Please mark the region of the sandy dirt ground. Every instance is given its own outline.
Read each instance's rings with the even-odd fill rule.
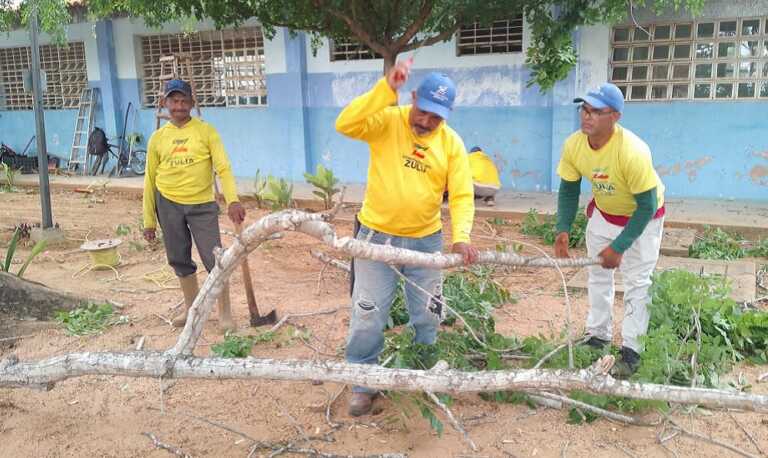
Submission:
[[[60,382],[49,393],[22,389],[0,389],[0,457],[81,457],[85,456],[164,457],[170,452],[155,448],[145,432],[194,456],[247,457],[255,441],[273,442],[329,433],[325,406],[342,386],[309,382],[162,380],[106,376],[88,376]],[[140,199],[113,193],[79,194],[56,190],[52,196],[55,220],[67,234],[67,243],[47,250],[28,269],[26,277],[54,288],[94,298],[108,298],[125,306],[119,311],[129,319],[97,336],[73,337],[57,326],[35,331],[12,346],[1,347],[0,359],[14,353],[23,361],[78,351],[130,351],[143,335],[146,349],[163,350],[174,344],[180,332],[165,323],[182,297],[161,248],[152,249],[142,242],[139,233]],[[734,453],[701,440],[678,436],[658,445],[663,426],[631,427],[601,419],[586,425],[566,424],[567,411],[488,402],[475,395],[458,396],[452,408],[481,450],[473,453],[447,422],[441,438],[415,410],[409,418],[391,399],[377,399],[376,414],[356,419],[346,415],[347,390],[331,406],[331,420],[343,425],[327,437],[330,441],[312,441],[301,446],[339,455],[364,455],[399,451],[413,457],[619,457],[677,456],[702,458],[730,456]],[[283,240],[271,241],[250,255],[257,299],[263,309],[276,308],[281,315],[339,308],[337,313],[295,320],[273,341],[255,345],[254,357],[341,359],[349,317],[348,279],[340,272],[324,266],[310,255],[310,248],[322,248],[320,242],[303,235],[290,233]],[[565,324],[565,308],[560,276],[549,268],[500,271],[496,277],[517,300],[496,310],[499,332],[517,335],[558,335]],[[768,420],[765,415],[743,412],[713,412],[700,409],[681,409],[674,417],[688,429],[759,455],[746,430],[763,450],[768,452]],[[39,222],[39,195],[32,192],[0,193],[0,253],[4,251],[14,224]],[[89,256],[77,249],[84,239],[114,238],[118,224],[131,228],[120,249],[122,259],[118,271],[88,271]],[[248,312],[241,276],[237,272],[231,279],[234,314],[242,335],[261,332],[247,326]],[[208,356],[211,345],[221,341],[214,312],[194,353]],[[745,376],[750,382],[754,393],[768,393],[768,383],[757,383],[757,376],[767,368],[741,365],[729,377]],[[500,242],[491,238],[492,228],[478,217],[473,238],[479,246],[492,247]],[[588,309],[585,295],[571,295],[575,327],[581,331]],[[495,227],[501,237],[533,243],[514,225]],[[351,213],[347,212],[334,225],[341,235],[351,234]],[[248,222],[266,213],[248,204]],[[222,215],[222,231],[233,231],[230,222]],[[647,420],[659,419],[657,412],[646,412]],[[306,343],[296,336],[296,330],[309,337]],[[19,258],[29,252],[29,246],[21,248]],[[615,316],[623,314],[619,300]]]

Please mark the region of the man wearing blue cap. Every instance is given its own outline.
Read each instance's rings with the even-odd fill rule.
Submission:
[[[360,225],[355,238],[369,242],[431,253],[442,250],[441,209],[443,191],[448,188],[452,231],[452,252],[462,254],[466,264],[476,261],[477,250],[469,244],[474,215],[472,177],[465,148],[461,139],[445,122],[452,110],[456,94],[455,84],[446,76],[438,73],[430,73],[412,94],[413,105],[397,106],[397,92],[409,78],[410,61],[397,63],[370,91],[355,99],[342,111],[336,122],[336,129],[348,137],[365,141],[371,147],[365,198],[358,218]],[[403,266],[393,266],[364,259],[355,259],[351,320],[345,356],[350,363],[377,364],[383,345],[383,333],[398,283],[396,269],[420,288],[406,281],[405,292],[410,321],[417,343],[434,344],[442,314],[442,278],[440,270]],[[354,417],[370,412],[376,391],[365,387],[355,386],[350,400],[349,411]]]
[[[555,243],[555,255],[568,258],[569,234],[577,210],[582,176],[591,183],[593,197],[587,208],[588,223],[586,231],[586,243],[589,256],[600,256],[603,265],[589,267],[588,293],[590,305],[586,328],[589,338],[586,344],[602,349],[612,341],[612,310],[614,298],[614,272],[617,267],[622,273],[625,287],[621,358],[613,368],[613,375],[622,378],[631,376],[639,365],[642,348],[640,337],[646,334],[649,321],[648,311],[650,279],[657,263],[663,230],[664,210],[664,186],[654,169],[649,146],[633,133],[618,124],[624,107],[624,96],[615,85],[607,83],[573,101],[579,105],[581,129],[565,141],[560,162],[557,171],[561,178],[558,199],[557,237]]]
[[[246,212],[239,202],[231,166],[216,128],[190,115],[194,103],[191,87],[187,82],[176,79],[165,84],[164,103],[169,113],[169,122],[153,133],[149,141],[143,194],[144,237],[149,241],[155,240],[158,219],[164,235],[163,239],[168,261],[178,277],[184,298],[185,306],[183,314],[172,321],[174,326],[181,327],[185,325],[187,313],[198,293],[197,267],[191,256],[193,239],[205,268],[210,272],[215,265],[214,248],[221,245],[218,218],[219,208],[214,196],[212,170],[219,176],[230,219],[236,224],[242,223]],[[225,331],[235,329],[230,309],[229,287],[225,286],[218,304],[220,330]]]

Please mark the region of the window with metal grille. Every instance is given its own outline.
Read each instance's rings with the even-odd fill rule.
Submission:
[[[621,89],[627,101],[682,100],[723,100],[768,98],[768,18],[740,18],[736,19],[706,20],[667,24],[651,24],[640,27],[632,26],[620,26],[612,29],[611,81]]]
[[[166,56],[177,56],[181,63],[187,58],[191,75],[187,75],[183,64],[178,66],[181,78],[188,79],[193,84],[199,106],[208,107],[263,106],[267,104],[267,93],[265,73],[264,42],[262,31],[259,27],[242,27],[237,29],[145,36],[141,36],[143,105],[148,108],[156,106],[165,80],[161,80],[162,73],[170,74],[172,70],[170,65],[163,66],[160,59]]]
[[[88,86],[84,42],[72,42],[66,46],[40,45],[40,57],[41,69],[45,72],[47,84],[43,92],[43,105],[45,109],[68,109],[77,107],[82,90]],[[31,47],[15,47],[13,48],[0,48],[0,109],[9,110],[31,110],[33,106],[32,93],[24,91],[23,82],[24,73],[31,68]]]
[[[364,44],[356,41],[346,41],[330,40],[330,61],[337,61],[362,60],[379,59],[383,57],[380,54],[376,53]]]
[[[521,14],[509,19],[493,21],[489,26],[482,26],[477,23],[464,25],[458,30],[456,38],[458,56],[469,55],[522,52],[523,28],[523,16]]]

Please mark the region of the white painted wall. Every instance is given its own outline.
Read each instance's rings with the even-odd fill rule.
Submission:
[[[456,45],[455,36],[448,41],[401,54],[398,59],[406,59],[413,55],[414,59],[413,69],[452,68],[467,68],[487,66],[499,66],[503,65],[514,66],[525,64],[525,52],[516,53],[461,56],[456,56]],[[330,61],[330,42],[326,39],[314,55],[311,46],[310,40],[307,40],[307,73],[380,72],[383,68],[383,60],[379,59],[348,61]],[[530,30],[526,22],[524,23],[523,32],[523,50],[525,50],[530,42]]]
[[[599,25],[597,26],[584,27],[579,30],[580,34],[580,39],[577,45],[577,49],[579,58],[577,68],[575,93],[581,94],[608,81],[608,72],[610,53],[610,26]]]
[[[211,30],[215,29],[213,21],[207,21],[184,23],[166,23],[160,29],[148,27],[141,18],[121,18],[113,20],[113,31],[115,42],[115,50],[118,79],[140,79],[140,71],[139,73],[141,54],[140,43],[135,36],[166,34],[194,30]],[[282,29],[278,29],[275,37],[271,40],[265,39],[264,46],[265,50],[266,68],[267,73],[284,73],[286,69],[284,48],[285,44],[284,33]],[[243,26],[251,26],[258,25],[258,21],[252,19],[245,22]]]
[[[96,42],[95,27],[95,23],[89,22],[71,24],[66,27],[66,33],[67,41],[73,42],[80,41],[84,42],[85,54],[87,67],[87,76],[89,81],[95,81],[100,80],[100,74],[98,62],[98,54]],[[16,30],[9,33],[4,33],[0,34],[0,47],[4,48],[13,47],[27,47],[30,43],[29,33],[25,30]],[[48,34],[42,33],[38,36],[40,45],[50,44],[52,40]]]

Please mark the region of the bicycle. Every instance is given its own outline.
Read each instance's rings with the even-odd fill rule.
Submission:
[[[91,175],[95,176],[103,173],[110,156],[115,159],[116,163],[109,172],[109,176],[140,176],[145,173],[146,165],[146,149],[133,149],[133,145],[138,143],[138,139],[132,137],[127,146],[125,140],[121,137],[117,137],[119,144],[106,143],[105,151],[101,154],[91,154],[96,157],[90,169]]]

